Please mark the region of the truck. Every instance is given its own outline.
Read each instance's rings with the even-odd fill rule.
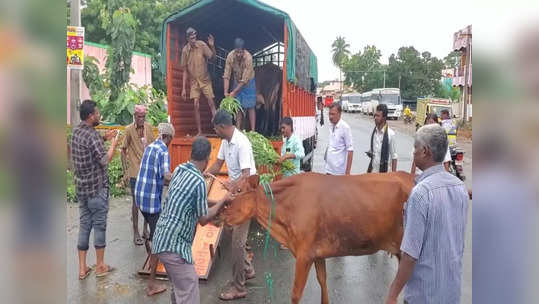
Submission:
[[[194,104],[189,98],[189,90],[186,98],[182,98],[183,69],[180,63],[182,51],[187,42],[185,32],[190,26],[199,32],[196,39],[206,41],[210,34],[215,37],[216,56],[208,65],[217,108],[224,97],[223,76],[227,54],[233,49],[234,39],[239,37],[245,40],[245,48],[252,54],[255,73],[257,97],[256,116],[256,131],[269,138],[275,150],[280,154],[283,142],[280,133],[280,124],[283,117],[292,117],[294,124],[294,134],[302,140],[306,155],[301,161],[301,170],[311,171],[316,140],[317,128],[315,113],[316,109],[317,59],[289,15],[285,12],[256,0],[202,0],[170,15],[163,21],[160,45],[160,70],[166,77],[169,119],[175,129],[175,136],[169,147],[171,170],[190,159],[191,148],[197,132],[194,117]],[[198,224],[193,245],[193,256],[197,273],[201,279],[207,279],[216,254],[223,226],[210,224],[203,227]],[[201,95],[200,102],[200,115],[202,132],[209,140],[212,147],[210,163],[215,161],[222,140],[215,133],[211,120],[211,113],[206,99]],[[207,182],[209,191],[208,197],[216,199],[224,195],[221,183],[210,179]],[[216,178],[219,182],[227,179],[226,164]],[[149,274],[148,259],[140,273]],[[164,268],[159,264],[158,275],[167,276]],[[264,168],[257,168],[261,174]]]
[[[438,98],[417,98],[416,119],[416,129],[424,125],[426,116],[429,113],[436,113],[439,118],[441,117],[441,110],[446,109],[450,112],[450,117],[453,117],[452,106],[450,99]]]
[[[316,140],[315,102],[317,78],[317,59],[289,15],[285,12],[256,0],[206,0],[197,2],[167,17],[162,26],[160,67],[166,78],[168,101],[168,114],[176,132],[175,137],[169,147],[172,168],[189,160],[191,146],[197,129],[193,115],[194,107],[192,100],[182,98],[182,84],[183,70],[180,64],[182,49],[187,43],[185,32],[190,26],[199,32],[197,39],[205,41],[210,34],[215,36],[216,58],[208,63],[217,109],[219,101],[224,98],[223,85],[223,74],[227,55],[233,48],[234,38],[241,37],[245,42],[245,48],[252,54],[256,80],[257,94],[263,97],[263,104],[258,104],[256,112],[256,132],[273,139],[272,143],[279,154],[282,143],[280,136],[280,120],[288,115],[294,121],[294,133],[302,140],[306,155],[301,162],[302,169],[309,172],[312,168],[313,157]],[[200,97],[200,115],[203,135],[209,138],[212,145],[211,161],[215,160],[221,141],[216,135],[211,122],[211,113],[205,97]]]

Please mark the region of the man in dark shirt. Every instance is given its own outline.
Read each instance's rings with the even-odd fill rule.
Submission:
[[[113,268],[104,263],[104,251],[106,243],[106,224],[109,205],[108,197],[109,193],[109,181],[107,167],[113,157],[118,141],[117,130],[112,130],[107,133],[104,138],[94,129],[100,123],[100,114],[95,102],[91,100],[85,100],[80,107],[80,116],[81,122],[73,131],[71,139],[71,154],[74,170],[77,198],[79,202],[80,222],[78,242],[79,266],[79,279],[84,280],[92,270],[86,264],[87,251],[89,247],[89,239],[92,228],[94,232],[94,245],[96,252],[96,276],[101,277],[111,272]],[[110,147],[107,151],[103,140],[112,140]]]

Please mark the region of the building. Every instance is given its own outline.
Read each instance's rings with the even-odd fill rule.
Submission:
[[[131,67],[132,71],[129,82],[139,87],[146,85],[152,86],[152,82],[151,55],[137,52],[133,52]],[[84,56],[87,57],[91,56],[97,58],[100,72],[104,74],[108,46],[100,44],[84,41]],[[70,72],[68,68],[67,73],[67,123],[70,124]],[[83,79],[81,77],[81,101],[90,98],[90,92]]]
[[[318,89],[317,95],[322,96],[326,96],[339,97],[344,93],[348,93],[353,92],[353,89],[348,86],[345,85],[344,82],[336,80],[332,80],[334,81],[328,81],[330,82],[326,85]],[[342,87],[342,92],[341,90]]]
[[[453,40],[453,51],[457,51],[461,52],[461,59],[459,64],[454,73],[452,80],[452,86],[460,88],[463,101],[462,111],[464,120],[467,121],[471,120],[472,114],[472,25],[468,25],[468,26],[454,33]]]

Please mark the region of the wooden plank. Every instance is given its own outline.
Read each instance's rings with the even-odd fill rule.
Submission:
[[[222,224],[216,225],[214,223],[210,223],[205,226],[197,225],[192,247],[192,253],[195,269],[200,279],[207,280],[216,257],[215,252],[218,248],[222,234],[224,228]],[[208,199],[214,200],[218,200],[222,198],[226,195],[226,190],[220,182],[215,182],[211,179],[205,179],[208,186]],[[166,269],[160,261],[156,270],[156,277],[160,279],[167,279]],[[141,270],[137,271],[141,275],[150,275],[149,256],[148,256],[145,261]],[[216,177],[222,181],[228,180],[227,176],[220,175]]]

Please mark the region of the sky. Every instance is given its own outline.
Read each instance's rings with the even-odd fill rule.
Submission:
[[[442,59],[451,51],[454,33],[472,23],[474,38],[478,37],[488,50],[502,49],[505,42],[512,39],[499,39],[511,35],[511,25],[523,25],[526,18],[537,21],[538,4],[518,6],[513,6],[511,14],[507,14],[509,1],[499,3],[503,5],[492,5],[493,1],[469,1],[455,0],[442,2],[421,0],[393,1],[379,0],[375,1],[335,0],[328,1],[308,0],[263,0],[261,1],[288,13],[317,57],[319,81],[338,79],[339,72],[331,60],[331,45],[337,36],[343,36],[348,43],[352,54],[362,49],[367,45],[375,45],[382,53],[382,63],[386,63],[390,55],[397,52],[401,46],[414,46],[419,52],[428,51],[434,56]],[[511,4],[520,2],[524,3],[529,2],[524,0],[512,0]]]

